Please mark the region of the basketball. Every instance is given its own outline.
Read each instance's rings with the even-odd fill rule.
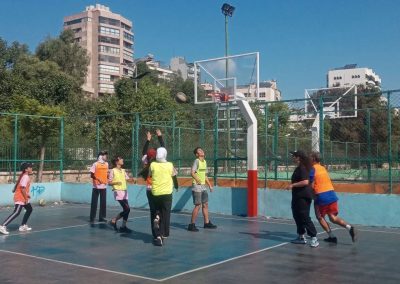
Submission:
[[[187,102],[187,98],[185,94],[182,92],[178,92],[175,97],[176,101],[179,103],[185,103]]]
[[[40,199],[38,203],[40,207],[41,205],[42,207],[46,205],[46,201],[44,199]]]

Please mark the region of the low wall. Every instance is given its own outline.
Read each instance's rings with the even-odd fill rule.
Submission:
[[[371,226],[400,227],[400,196],[396,194],[389,195],[383,194],[345,193],[338,192],[340,216],[350,223]],[[31,189],[31,201],[34,205],[42,198],[49,202],[64,200],[62,201],[90,204],[92,187],[89,183],[63,183],[57,182],[55,183],[48,183],[32,184]],[[247,212],[247,191],[243,188],[221,187],[216,187],[213,193],[209,193],[209,206],[210,212],[232,215],[245,215]],[[258,214],[278,218],[292,219],[291,208],[291,192],[280,189],[266,189],[258,188]],[[190,187],[180,187],[179,191],[173,193],[173,210],[180,211],[191,211],[193,208],[192,195]],[[146,189],[144,185],[131,185],[128,187],[130,206],[137,208],[148,208],[148,204],[146,194]],[[0,206],[13,205],[12,184],[5,185],[0,184]],[[114,199],[111,190],[107,190],[107,205],[119,205]],[[314,215],[313,210],[311,215]]]

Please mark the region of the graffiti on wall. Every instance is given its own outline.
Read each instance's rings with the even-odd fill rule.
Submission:
[[[32,186],[30,192],[32,197],[39,196],[44,193],[46,189],[45,186],[41,185],[34,185],[36,186]]]

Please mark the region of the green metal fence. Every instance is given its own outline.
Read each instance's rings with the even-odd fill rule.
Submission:
[[[0,182],[15,181],[20,161],[34,161],[38,181],[45,176],[47,180],[64,180],[64,175],[75,176],[78,181],[80,176],[88,176],[88,169],[95,159],[99,150],[109,150],[110,156],[119,155],[124,157],[126,167],[136,176],[140,170],[142,153],[146,131],[151,131],[154,135],[150,146],[159,147],[154,130],[161,129],[168,151],[168,158],[173,162],[181,176],[189,176],[190,168],[194,158],[193,149],[198,145],[205,149],[212,177],[246,178],[246,122],[234,104],[229,107],[230,115],[226,115],[227,110],[225,105],[211,105],[184,110],[102,115],[94,117],[49,117],[18,114],[0,114]],[[358,103],[357,108],[350,104],[342,103],[340,111],[324,108],[324,100],[328,100],[326,95],[296,100],[251,104],[258,119],[258,153],[259,177],[263,179],[285,180],[290,179],[293,167],[289,152],[298,148],[308,152],[318,148],[334,180],[339,181],[364,182],[387,182],[391,191],[394,184],[400,181],[400,90],[353,95],[348,101],[356,99]],[[352,113],[354,117],[338,118],[338,114],[342,115]],[[307,107],[311,104],[317,105],[312,112]],[[226,118],[230,117],[230,128]]]

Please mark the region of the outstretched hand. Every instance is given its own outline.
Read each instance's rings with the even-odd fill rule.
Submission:
[[[147,131],[146,133],[146,137],[148,141],[150,141],[152,137],[152,135],[150,131]]]
[[[162,136],[162,133],[160,129],[156,129],[156,135],[158,136]]]

